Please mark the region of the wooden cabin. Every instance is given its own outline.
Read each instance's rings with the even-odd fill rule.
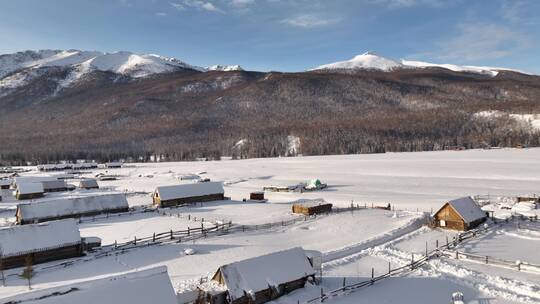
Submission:
[[[122,168],[123,164],[122,162],[109,162],[105,163],[105,168]]]
[[[24,266],[29,255],[33,264],[37,264],[80,256],[83,254],[81,237],[76,222],[70,218],[66,220],[54,221],[46,223],[20,226],[14,226],[0,229],[0,241],[2,252],[0,256],[4,269],[14,268]]]
[[[521,203],[522,202],[538,204],[540,203],[540,197],[536,196],[518,196],[516,199],[517,203]]]
[[[251,192],[250,195],[250,200],[265,200],[264,192],[262,191],[257,191],[255,192]]]
[[[18,183],[17,185],[17,189],[15,193],[15,195],[18,200],[22,200],[31,199],[42,197],[44,196],[44,191],[43,184],[38,182],[36,183],[29,182],[31,183]]]
[[[18,204],[16,212],[16,219],[17,223],[22,225],[56,220],[68,218],[78,218],[86,216],[92,216],[100,214],[125,212],[129,211],[128,203],[124,194],[119,193],[109,194],[89,196],[62,198],[33,203]]]
[[[299,288],[303,288],[308,280],[314,280],[315,271],[302,248],[294,248],[236,262],[226,265],[220,267],[212,278],[212,281],[217,282],[221,288],[210,290],[207,291],[206,303],[219,304],[229,303],[230,304],[244,304],[253,303],[260,304],[268,302],[278,298]]]
[[[309,216],[317,214],[321,214],[328,213],[332,211],[332,204],[320,199],[316,200],[303,200],[295,202],[292,207],[292,213],[303,214]]]
[[[84,189],[99,189],[99,186],[96,180],[94,179],[82,179],[79,184],[79,188]]]
[[[125,303],[130,304],[174,304],[183,303],[178,301],[176,295],[165,266],[137,271],[132,271],[127,273],[83,281],[47,288],[41,288],[35,291],[31,291],[24,293],[19,293],[13,296],[2,299],[2,303],[47,304],[86,304],[90,303],[103,304],[110,304],[114,303],[119,304]]]
[[[12,180],[8,179],[0,179],[0,189],[10,189],[11,185],[13,182]]]
[[[157,187],[153,194],[153,203],[160,207],[168,207],[203,202],[224,200],[224,190],[221,182],[205,182],[203,183],[196,183]]]
[[[57,179],[58,180],[44,181],[41,182],[43,186],[44,192],[59,192],[66,191],[68,190],[68,186],[65,180]]]
[[[476,227],[482,223],[487,219],[487,215],[470,196],[453,200],[446,203],[433,215],[435,226],[443,228],[461,231],[465,231]]]

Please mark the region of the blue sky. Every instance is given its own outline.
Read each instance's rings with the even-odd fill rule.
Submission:
[[[153,53],[174,57],[195,65],[204,66],[215,64],[239,64],[250,70],[300,71],[326,63],[349,59],[366,51],[372,51],[389,58],[422,60],[432,62],[510,67],[540,74],[540,1],[534,0],[319,0],[89,0],[79,0],[0,0],[0,54],[30,49],[76,49],[105,51],[109,52],[123,50],[141,53]]]

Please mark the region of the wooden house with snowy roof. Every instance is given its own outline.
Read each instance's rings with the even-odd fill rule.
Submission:
[[[153,203],[160,207],[168,207],[201,202],[224,200],[224,189],[221,182],[204,182],[200,183],[183,184],[168,186],[163,186],[157,187],[153,194]]]
[[[302,199],[293,203],[292,208],[292,213],[303,214],[309,216],[317,214],[331,213],[333,204],[327,202],[323,199]]]
[[[471,197],[465,197],[453,200],[452,200],[444,204],[433,216],[435,222],[435,226],[455,230],[464,231],[475,228],[487,219],[487,215]]]
[[[79,188],[84,189],[99,189],[99,186],[96,180],[97,179],[93,179],[87,178],[89,179],[82,179],[79,184]]]
[[[11,186],[13,182],[11,179],[0,179],[0,189],[10,189]]]
[[[17,188],[15,192],[15,196],[18,200],[22,200],[31,199],[42,197],[44,196],[44,192],[43,184],[38,182],[37,183],[31,182],[27,182],[29,183],[19,183],[17,184]]]
[[[94,303],[105,304],[119,304],[123,303],[136,304],[146,304],[150,303],[161,304],[178,304],[175,292],[165,266],[140,271],[136,271],[108,277],[77,282],[66,285],[52,287],[19,294],[6,298],[2,299],[2,303],[46,304],[76,304]]]
[[[22,225],[49,221],[67,218],[78,218],[86,216],[92,216],[100,214],[125,212],[129,211],[128,203],[124,194],[119,193],[99,195],[62,198],[51,200],[47,200],[39,202],[19,204],[16,211],[16,219],[17,223]]]
[[[73,219],[65,219],[67,220],[54,221],[38,224],[19,226],[13,226],[0,229],[0,259],[5,270],[6,269],[24,266],[27,257],[30,256],[32,263],[37,264],[57,260],[80,256],[83,254],[80,233],[76,223]]]
[[[216,304],[227,303],[234,304],[255,303],[259,304],[271,301],[296,289],[303,288],[308,280],[314,279],[316,271],[314,269],[304,250],[299,247],[272,253],[244,260],[221,266],[213,276],[212,281],[217,283],[219,287],[207,291],[207,302]]]

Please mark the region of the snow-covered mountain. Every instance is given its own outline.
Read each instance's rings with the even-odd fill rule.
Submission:
[[[438,64],[418,61],[404,60],[398,61],[380,56],[372,52],[368,52],[357,56],[349,60],[322,65],[311,70],[313,71],[320,70],[340,71],[369,70],[391,71],[398,69],[438,68],[446,69],[457,72],[464,72],[482,74],[494,77],[501,71],[510,71],[527,74],[521,71],[512,69],[494,67],[472,66],[463,66],[452,64]]]
[[[243,71],[243,68],[239,65],[213,65],[205,68],[208,71]]]
[[[397,68],[401,68],[402,64],[390,59],[380,56],[379,56],[372,52],[367,52],[357,56],[349,60],[322,65],[312,70],[353,70],[357,69],[376,70],[389,71]]]
[[[4,90],[16,88],[27,84],[37,77],[45,75],[52,69],[67,69],[66,77],[57,80],[58,84],[58,90],[70,86],[85,75],[95,71],[106,71],[134,78],[139,78],[151,76],[157,74],[186,70],[206,71],[205,69],[187,64],[177,59],[151,54],[137,54],[123,51],[111,53],[92,51],[66,50],[41,50],[20,52],[12,54],[0,55],[0,96]]]

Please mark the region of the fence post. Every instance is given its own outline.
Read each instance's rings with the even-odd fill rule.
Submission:
[[[436,243],[436,249],[440,248],[439,247],[439,243],[437,238]]]
[[[485,263],[488,264],[488,256],[486,256],[485,259]]]
[[[428,243],[426,240],[425,247],[425,255],[427,258],[428,254]]]
[[[155,242],[155,237],[156,235],[154,231],[153,236],[153,237],[152,241]]]
[[[459,259],[459,254],[457,250],[455,252],[455,258],[458,259]]]
[[[391,272],[391,263],[389,260],[388,265],[388,274],[392,273]]]
[[[115,239],[114,246],[115,251],[117,248],[117,242]]]
[[[449,248],[449,244],[448,235],[446,235],[446,243],[447,251]]]
[[[135,235],[134,240],[134,245],[138,244],[137,243],[137,239]]]
[[[173,240],[173,232],[171,228],[170,233],[170,239]]]
[[[414,269],[414,253],[411,253],[411,270]]]
[[[374,281],[374,269],[372,266],[371,273],[371,285],[373,285]]]
[[[187,232],[188,237],[190,234],[190,227],[188,227]]]
[[[346,277],[343,277],[343,281],[342,286],[344,289],[346,285]]]

